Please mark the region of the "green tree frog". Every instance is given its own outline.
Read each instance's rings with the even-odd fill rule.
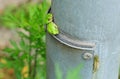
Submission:
[[[53,22],[51,21],[53,21],[53,17],[52,14],[48,13],[50,14],[47,14],[47,30],[50,34],[55,35],[59,34],[59,30],[57,25]]]

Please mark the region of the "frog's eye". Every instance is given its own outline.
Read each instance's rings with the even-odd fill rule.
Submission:
[[[47,19],[47,24],[53,21],[53,17],[51,13],[47,14],[46,21]]]
[[[51,21],[52,19],[53,18],[48,18],[48,21]]]
[[[52,18],[53,17],[52,14],[47,14],[48,19],[49,18]]]

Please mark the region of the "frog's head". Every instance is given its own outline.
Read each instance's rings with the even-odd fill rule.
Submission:
[[[52,22],[53,18],[52,14],[48,13],[50,14],[47,14],[47,23],[48,23]]]

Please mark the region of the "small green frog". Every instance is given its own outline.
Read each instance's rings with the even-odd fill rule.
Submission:
[[[53,18],[52,14],[48,13],[47,16],[47,23],[46,21],[47,25],[47,30],[50,34],[55,35],[59,34],[59,30],[57,25],[53,22],[52,23],[53,19]]]

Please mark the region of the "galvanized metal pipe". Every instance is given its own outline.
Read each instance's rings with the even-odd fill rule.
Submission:
[[[53,0],[52,3],[52,13],[54,17],[54,21],[65,34],[70,36],[73,38],[68,38],[74,40],[76,39],[84,42],[85,41],[90,42],[88,43],[93,43],[95,44],[95,48],[94,50],[90,50],[76,49],[68,46],[64,44],[58,40],[54,39],[54,37],[48,34],[47,35],[47,79],[56,79],[55,74],[55,64],[57,63],[59,64],[63,74],[63,79],[65,79],[66,74],[69,69],[73,69],[79,65],[80,63],[84,63],[84,67],[80,71],[80,77],[82,74],[82,79],[118,79],[119,61],[120,43],[119,45],[120,37],[120,1],[118,0],[70,0]],[[96,55],[98,55],[100,59],[99,61],[100,65],[99,69],[97,72],[93,73],[93,58]],[[89,59],[87,60],[84,59],[84,53],[89,53],[93,55],[93,57]],[[63,38],[63,42],[65,42]]]

